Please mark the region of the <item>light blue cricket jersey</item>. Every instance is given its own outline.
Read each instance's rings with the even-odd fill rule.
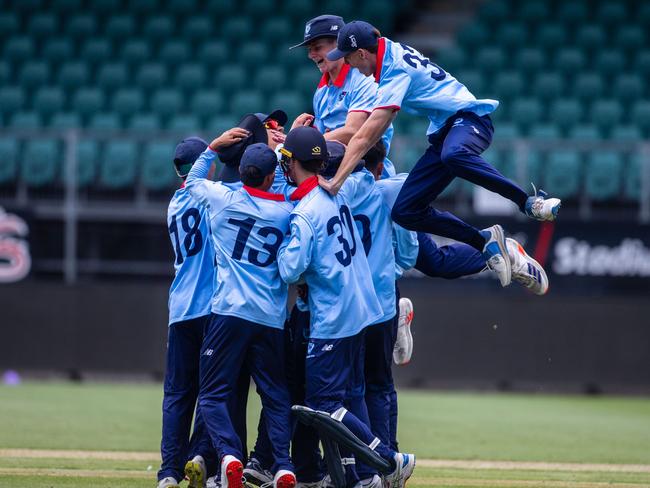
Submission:
[[[395,258],[395,279],[400,278],[405,271],[411,269],[416,263],[419,250],[419,244],[416,232],[408,230],[393,222],[392,225],[392,241]],[[408,175],[407,173],[400,173],[393,177],[377,181],[376,186],[382,196],[390,214],[399,193]]]
[[[174,264],[175,276],[170,288],[168,305],[169,311],[169,325],[209,314],[215,287],[216,272],[215,267],[215,254],[210,238],[209,216],[207,210],[194,199],[186,188],[181,188],[175,192],[169,204],[167,216],[167,223],[175,258]]]
[[[384,322],[393,318],[396,314],[395,291],[395,258],[392,243],[392,221],[390,215],[390,209],[386,204],[380,192],[376,187],[374,176],[368,171],[364,169],[353,173],[348,177],[341,188],[340,193],[348,203],[366,254],[376,294],[383,311],[383,317],[377,322]]]
[[[344,197],[338,195],[333,197],[319,187],[317,177],[312,177],[305,181],[292,195],[293,200],[300,200],[291,214],[291,233],[284,241],[278,254],[278,262],[281,276],[288,283],[294,283],[303,277],[309,288],[308,298],[311,315],[310,338],[321,339],[335,339],[355,336],[367,326],[379,322],[383,314],[372,284],[372,277],[360,238],[354,230],[353,219]]]
[[[376,107],[403,109],[409,113],[426,116],[430,122],[426,135],[434,133],[443,127],[447,119],[460,110],[472,112],[482,116],[493,112],[499,105],[499,101],[488,99],[477,99],[464,85],[416,50],[406,45],[394,42],[386,38],[379,38],[375,79],[379,83]]]
[[[376,105],[377,85],[371,77],[366,77],[356,69],[344,64],[336,80],[331,82],[328,74],[324,72],[313,98],[313,108],[315,116],[314,125],[323,135],[327,130],[334,130],[344,126],[349,112],[360,111],[370,113]],[[382,140],[386,148],[386,154],[388,155],[393,134],[393,126],[391,125],[382,136]],[[384,169],[382,177],[389,177],[395,174],[394,165],[387,157],[384,162]]]
[[[285,201],[284,196],[258,190],[244,186],[240,189],[234,190],[218,182],[213,182],[205,178],[217,154],[208,148],[195,162],[186,180],[186,185],[191,194],[208,209],[217,262],[217,286],[211,312],[223,315],[235,316],[249,321],[279,329],[285,328],[288,286],[280,277],[276,255],[285,235],[289,229],[289,219],[293,206]]]

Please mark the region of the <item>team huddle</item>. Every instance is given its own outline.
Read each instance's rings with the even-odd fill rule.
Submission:
[[[178,144],[173,163],[184,182],[169,204],[168,225],[174,251],[176,274],[170,290],[167,365],[163,401],[162,464],[158,476],[158,488],[177,487],[185,477],[194,488],[215,484],[225,488],[240,488],[246,483],[258,486],[317,488],[333,486],[321,455],[318,432],[295,421],[291,405],[302,405],[332,416],[385,461],[386,470],[380,473],[341,448],[346,486],[362,488],[402,488],[415,469],[415,455],[401,452],[397,441],[397,400],[391,367],[409,362],[413,347],[409,324],[414,312],[410,300],[400,297],[396,282],[407,269],[415,268],[429,276],[453,279],[490,269],[506,287],[514,280],[541,296],[549,289],[544,269],[496,224],[480,231],[448,212],[438,211],[430,204],[458,176],[513,200],[525,214],[538,220],[555,220],[561,202],[540,192],[530,196],[479,156],[491,143],[493,129],[489,114],[499,106],[496,100],[477,100],[464,85],[413,48],[388,40],[366,21],[345,22],[338,16],[324,15],[308,21],[302,44],[323,75],[314,95],[313,113],[298,116],[286,135],[287,115],[281,110],[245,115],[238,125],[208,143],[195,136]],[[397,174],[389,157],[393,120],[401,109],[427,117],[429,147],[409,174]],[[251,377],[263,402],[255,445],[249,455],[247,447],[246,405]],[[430,233],[455,240],[453,244],[437,246]],[[217,157],[224,165],[217,182],[212,179]],[[297,297],[289,314],[290,285],[295,285]]]

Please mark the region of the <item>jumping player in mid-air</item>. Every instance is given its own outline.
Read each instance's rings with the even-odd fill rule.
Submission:
[[[555,220],[561,203],[557,198],[546,198],[542,191],[531,197],[514,183],[503,176],[480,156],[492,140],[493,128],[489,115],[498,107],[497,100],[477,100],[464,85],[413,48],[382,37],[377,29],[364,21],[352,21],[339,30],[336,48],[327,55],[329,61],[345,58],[346,62],[367,76],[373,76],[378,85],[377,103],[373,111],[360,129],[350,141],[344,160],[336,176],[330,180],[321,179],[321,185],[335,195],[357,163],[374,143],[382,136],[401,108],[429,119],[427,135],[430,146],[416,164],[403,186],[393,209],[393,219],[406,228],[451,238],[468,244],[484,254],[489,267],[498,275],[502,286],[510,285],[512,271],[507,252],[505,236],[501,227],[497,225],[481,231],[471,226],[449,213],[436,210],[430,205],[455,177],[461,177],[512,200],[526,215],[539,220]]]

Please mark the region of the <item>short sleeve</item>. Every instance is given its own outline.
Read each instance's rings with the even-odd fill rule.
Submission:
[[[377,90],[377,100],[374,109],[391,108],[397,110],[401,108],[402,102],[410,86],[411,79],[407,72],[398,69],[394,69],[384,75]]]
[[[371,77],[360,76],[350,95],[350,102],[348,108],[348,112],[358,111],[371,112],[375,106],[377,93],[377,85]]]

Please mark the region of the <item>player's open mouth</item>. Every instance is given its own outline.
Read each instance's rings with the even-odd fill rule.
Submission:
[[[315,61],[317,65],[317,66],[321,66],[321,65],[324,61],[324,59],[322,58],[320,59]]]

